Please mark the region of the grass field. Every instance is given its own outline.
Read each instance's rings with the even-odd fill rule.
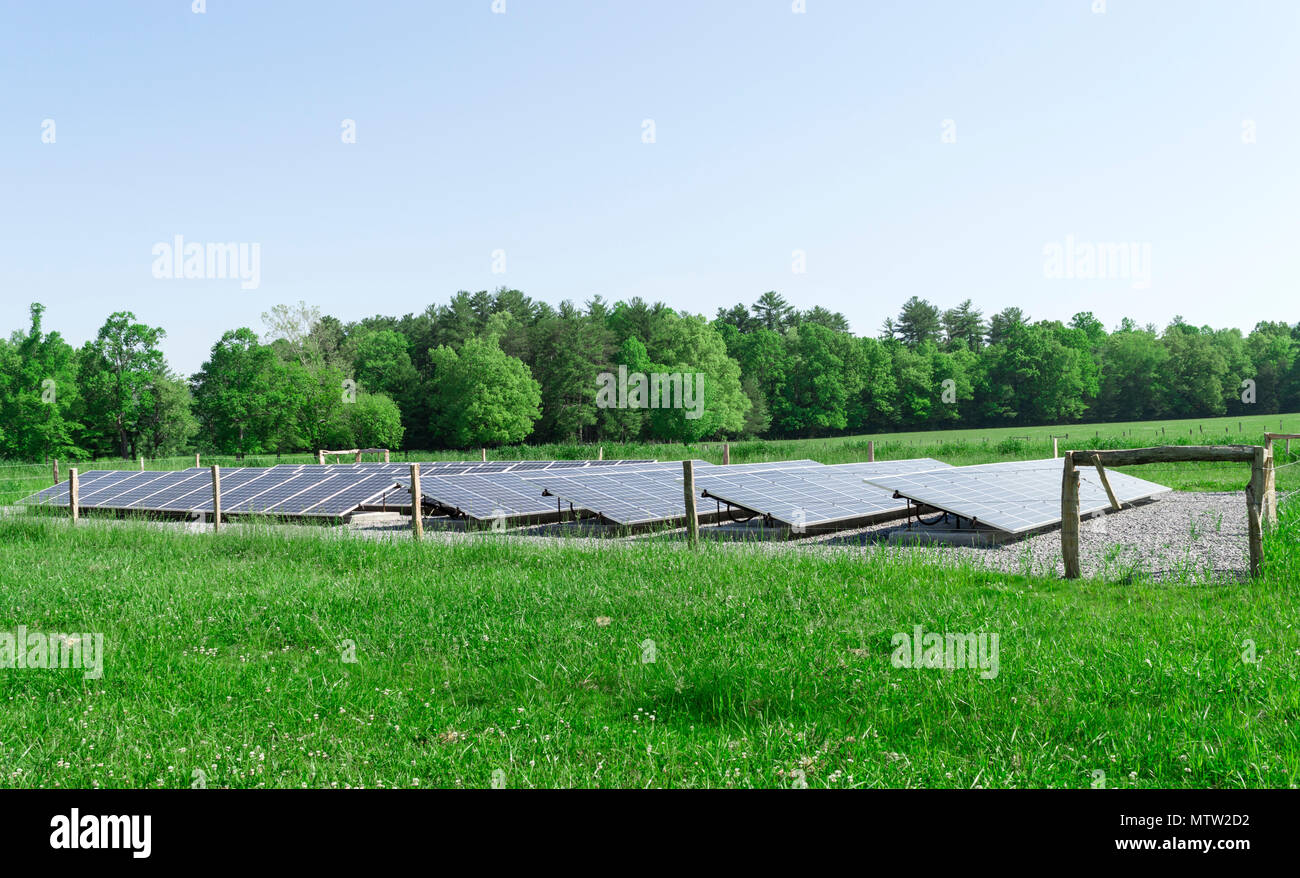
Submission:
[[[1042,427],[938,431],[813,439],[748,441],[731,443],[731,461],[741,463],[809,458],[829,464],[867,460],[869,442],[874,440],[877,459],[936,457],[954,465],[1051,457],[1053,436],[1059,437],[1059,450],[1137,447],[1162,444],[1262,444],[1264,432],[1300,432],[1300,414],[1236,418]],[[1238,490],[1244,487],[1249,475],[1245,467],[1235,464],[1178,464],[1127,468],[1128,472],[1182,490]],[[669,444],[607,444],[602,447],[606,459],[704,459],[720,464],[723,444],[714,442],[695,445]],[[0,463],[0,505],[12,504],[52,483],[52,467],[46,464]],[[596,457],[596,447],[583,445],[535,445],[492,449],[489,459],[576,459]],[[280,463],[315,463],[314,454],[249,456],[241,460],[228,456],[202,456],[203,465],[238,466],[265,466]],[[478,451],[398,451],[393,460],[446,460],[477,459]],[[82,470],[136,468],[139,462],[117,458],[75,464]],[[194,465],[192,456],[146,461],[146,468],[164,470],[179,469]],[[1278,472],[1278,491],[1300,490],[1300,466]],[[1277,464],[1300,461],[1300,440],[1289,457],[1278,448]],[[60,477],[66,479],[69,462],[61,462]]]
[[[976,786],[1163,787],[1293,786],[1300,781],[1300,504],[1289,504],[1267,542],[1267,578],[1250,585],[1116,584],[1021,577],[929,562],[917,550],[883,549],[857,554],[745,546],[535,542],[489,534],[448,542],[348,540],[328,530],[241,530],[195,535],[150,526],[19,518],[0,519],[0,625],[51,632],[104,634],[103,678],[87,680],[79,669],[0,670],[0,783],[12,786],[191,787],[202,770],[206,786],[490,786],[750,787]],[[998,633],[998,672],[895,668],[890,638],[917,626],[932,632]]]

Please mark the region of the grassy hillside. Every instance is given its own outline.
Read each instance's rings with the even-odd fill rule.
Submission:
[[[507,786],[1089,786],[1102,776],[1109,787],[1291,786],[1300,781],[1300,633],[1300,520],[1293,506],[1269,541],[1270,574],[1257,584],[1202,586],[1033,579],[957,566],[935,567],[915,550],[829,553],[732,545],[554,544],[488,535],[460,541],[384,542],[341,538],[316,529],[187,535],[145,526],[0,519],[0,625],[52,632],[101,632],[106,650],[103,678],[89,681],[77,669],[0,671],[0,761],[6,786],[190,786],[201,769],[209,786],[488,786],[494,775]],[[919,625],[926,631],[999,634],[998,674],[893,667],[891,637]],[[1258,662],[1243,662],[1251,641]]]

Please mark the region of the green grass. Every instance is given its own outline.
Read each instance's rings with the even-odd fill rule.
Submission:
[[[1059,437],[1059,450],[1141,447],[1162,444],[1263,444],[1265,432],[1300,432],[1300,414],[1170,421],[937,431],[810,439],[741,441],[731,444],[731,461],[741,463],[809,458],[829,464],[867,460],[869,441],[874,441],[878,460],[934,457],[957,466],[1007,460],[1029,460],[1052,456],[1052,436]],[[1165,484],[1177,490],[1208,491],[1242,490],[1250,473],[1238,464],[1178,464],[1128,468],[1127,472]],[[722,459],[722,442],[687,445],[668,443],[606,443],[603,448],[606,459],[704,459],[719,464]],[[12,504],[52,484],[52,468],[46,464],[0,463],[0,505]],[[579,459],[596,457],[597,448],[587,444],[518,445],[490,450],[489,459]],[[203,465],[248,466],[317,462],[313,454],[250,456],[240,460],[230,456],[202,456]],[[394,452],[393,460],[451,460],[478,459],[479,450],[466,451],[453,450]],[[139,462],[117,458],[78,463],[79,469],[135,469]],[[145,461],[148,469],[169,470],[193,466],[193,456]],[[1300,466],[1279,472],[1278,490],[1300,489]],[[1300,461],[1299,440],[1288,458],[1279,447],[1277,463]],[[69,462],[61,462],[60,476],[66,479]]]
[[[238,529],[196,536],[135,524],[13,518],[0,520],[0,625],[45,631],[104,633],[104,677],[89,681],[77,670],[0,670],[0,783],[13,786],[189,786],[198,768],[211,786],[487,786],[499,770],[507,786],[747,787],[808,786],[1091,786],[1101,770],[1108,786],[1177,787],[1293,786],[1300,781],[1300,633],[1300,517],[1296,503],[1268,539],[1269,575],[1255,584],[1125,584],[1022,577],[934,563],[915,550],[828,553],[707,544],[694,551],[661,543],[552,544],[486,535],[457,541],[385,542],[339,537],[329,530]],[[1000,635],[999,673],[894,668],[890,636],[917,626],[936,632],[988,632]],[[356,642],[356,663],[343,661],[344,641]],[[1242,662],[1246,640],[1253,641],[1258,663]],[[646,640],[655,641],[655,662],[642,662]]]

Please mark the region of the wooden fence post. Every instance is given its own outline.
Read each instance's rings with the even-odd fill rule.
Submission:
[[[1061,542],[1065,574],[1065,578],[1079,578],[1081,574],[1079,556],[1079,475],[1075,467],[1073,452],[1067,452],[1064,459],[1062,489],[1062,519]]]
[[[145,471],[145,460],[143,456],[139,456],[139,468],[141,472]]]
[[[868,462],[875,462],[875,440],[868,440]]]
[[[1264,447],[1258,446],[1255,451],[1250,481],[1246,489],[1249,536],[1250,575],[1253,579],[1261,574],[1263,557],[1262,532],[1262,509],[1265,493],[1266,471],[1266,453]]]
[[[325,461],[325,454],[323,450],[319,450],[318,453],[318,465],[324,465]]]
[[[57,485],[60,481],[59,472],[59,467],[58,460],[54,458],[53,465],[53,484]]]
[[[597,460],[603,460],[603,445],[598,448],[598,453]]]
[[[195,468],[201,468],[201,458],[200,454],[196,452],[195,457]]]
[[[410,468],[412,507],[412,533],[415,540],[421,540],[423,532],[422,509],[422,495],[420,479],[420,463],[411,463]]]
[[[384,449],[384,462],[389,464],[390,460],[390,449]]]
[[[1052,437],[1053,458],[1060,458],[1059,450],[1058,437]]]
[[[729,443],[724,443],[723,447],[722,462],[723,465],[730,465],[730,448]]]
[[[74,524],[79,520],[79,496],[78,471],[76,467],[69,469],[69,504],[71,520]]]
[[[214,532],[219,532],[221,525],[222,507],[221,500],[220,474],[218,465],[212,465],[211,469],[213,504],[213,518]]]
[[[684,460],[683,465],[683,478],[687,533],[689,545],[695,546],[698,542],[699,528],[696,499],[694,489],[694,472],[692,460]]]
[[[482,447],[481,452],[481,458],[482,462],[486,462],[487,458],[486,449]]]

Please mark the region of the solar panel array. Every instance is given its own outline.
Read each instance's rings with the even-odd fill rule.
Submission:
[[[1026,532],[1060,523],[1063,458],[1033,461],[1016,461],[954,468],[916,473],[866,477],[869,483],[915,501],[1013,534]],[[1171,491],[1168,487],[1111,470],[1106,475],[1120,503],[1147,499]],[[1084,515],[1108,509],[1110,502],[1096,472],[1080,469],[1079,514]]]
[[[892,473],[944,468],[949,465],[929,458],[911,460],[871,462],[784,470],[778,469],[749,473],[734,473],[726,466],[696,476],[705,496],[768,518],[797,530],[808,527],[825,527],[862,519],[868,519],[903,514],[907,509],[907,503],[893,497],[892,492],[873,488],[863,482],[863,478],[876,472]]]
[[[342,517],[362,506],[381,505],[392,495],[409,506],[409,463],[285,464],[268,467],[235,467],[222,469],[222,511],[227,514],[264,514],[291,517]],[[447,486],[445,501],[454,504],[458,501],[490,516],[504,504],[507,509],[552,509],[552,503],[519,481],[514,473],[597,468],[618,468],[627,464],[646,464],[652,461],[590,460],[544,461],[445,461],[419,462],[426,479]],[[83,509],[169,513],[212,513],[211,469],[193,468],[180,471],[145,471],[123,470],[89,471],[79,475],[79,506]],[[40,506],[67,506],[70,497],[66,480],[25,499],[24,503]],[[501,480],[492,486],[477,480],[488,477]],[[445,480],[452,475],[464,480],[457,484]],[[495,503],[481,492],[498,495]],[[406,477],[405,491],[396,476]]]

